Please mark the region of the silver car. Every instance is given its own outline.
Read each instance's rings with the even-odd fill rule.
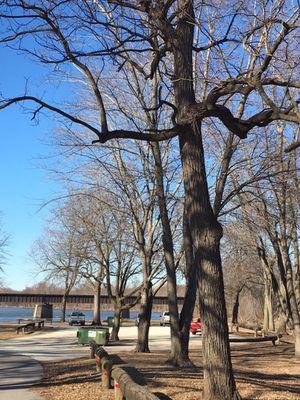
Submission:
[[[84,326],[85,324],[85,316],[82,312],[74,311],[73,311],[69,317],[69,325],[71,326],[75,324],[78,325]]]

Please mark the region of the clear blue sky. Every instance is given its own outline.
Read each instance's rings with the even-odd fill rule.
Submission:
[[[11,237],[9,249],[10,256],[5,271],[4,279],[6,284],[15,289],[21,289],[40,279],[34,277],[33,272],[34,267],[27,256],[33,243],[41,233],[48,211],[44,209],[38,213],[40,204],[44,201],[52,198],[58,187],[46,177],[47,172],[36,166],[41,163],[40,158],[51,154],[51,149],[41,141],[51,127],[51,122],[45,117],[40,119],[39,126],[32,122],[29,115],[24,114],[18,105],[4,110],[0,111],[1,147],[0,168],[0,210],[3,214],[4,229]],[[6,97],[23,94],[24,87],[26,79],[30,78],[29,82],[30,90],[37,93],[39,89],[34,87],[35,83],[41,84],[42,75],[45,71],[39,66],[35,65],[23,56],[18,55],[12,50],[0,47],[0,92]],[[51,87],[42,85],[48,90],[44,97],[51,98]]]

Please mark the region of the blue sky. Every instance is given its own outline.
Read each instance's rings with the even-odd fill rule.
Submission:
[[[6,284],[15,289],[21,289],[39,279],[34,277],[33,271],[34,267],[30,261],[28,255],[33,242],[41,234],[48,211],[44,209],[39,212],[39,207],[44,201],[52,198],[58,187],[46,177],[47,172],[39,167],[42,158],[50,154],[51,149],[41,141],[51,127],[51,121],[42,116],[38,125],[32,122],[29,115],[22,112],[19,106],[13,106],[0,112],[1,146],[0,169],[0,210],[3,214],[4,229],[11,237],[9,248],[10,255],[5,271],[4,279]],[[7,97],[22,94],[26,80],[29,78],[30,91],[34,90],[34,82],[40,83],[43,71],[38,65],[34,65],[31,61],[7,48],[0,48],[0,90],[3,96]],[[51,88],[47,87],[51,99]],[[47,92],[45,97],[49,98]]]

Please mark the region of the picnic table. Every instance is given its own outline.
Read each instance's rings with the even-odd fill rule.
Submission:
[[[46,320],[40,319],[25,319],[21,318],[19,319],[18,320],[18,325],[16,329],[16,333],[19,334],[20,331],[27,332],[30,330],[34,330],[36,327],[37,324],[37,328],[40,329],[43,327],[44,327],[45,321]]]

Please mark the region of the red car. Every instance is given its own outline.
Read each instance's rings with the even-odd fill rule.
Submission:
[[[200,323],[200,318],[196,318],[198,319],[193,320],[190,325],[190,331],[194,336],[196,333],[200,333],[202,332],[201,321]]]

